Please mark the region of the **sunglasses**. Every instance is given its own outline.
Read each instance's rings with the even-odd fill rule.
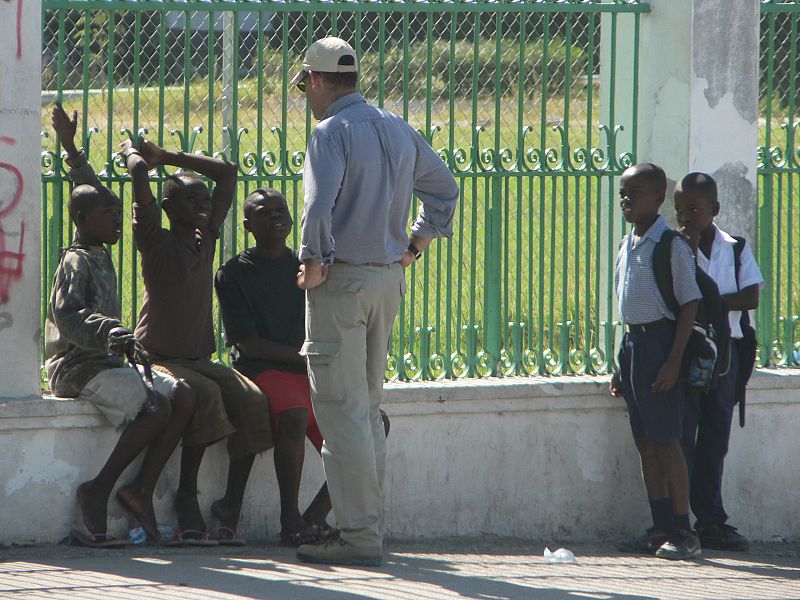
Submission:
[[[297,82],[296,87],[297,87],[299,91],[305,93],[306,89],[307,82],[309,75],[309,71],[303,71],[303,75],[301,79]]]

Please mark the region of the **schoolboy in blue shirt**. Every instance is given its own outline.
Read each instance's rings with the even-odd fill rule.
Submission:
[[[750,311],[758,306],[760,286],[765,283],[750,247],[746,244],[739,251],[738,272],[734,249],[739,242],[713,222],[720,209],[716,183],[710,175],[691,172],[675,187],[674,200],[677,220],[696,255],[697,265],[714,280],[728,307],[731,335],[729,371],[720,376],[717,387],[701,395],[692,395],[686,404],[683,445],[690,473],[690,502],[697,521],[695,526],[703,546],[725,550],[746,550],[749,541],[727,522],[728,516],[724,509],[721,492],[724,461],[728,448],[734,407],[745,385],[740,375],[740,369],[752,369],[753,353],[748,364],[745,355],[754,348],[754,343],[740,355],[739,345],[744,336],[741,311]]]
[[[626,329],[619,352],[619,369],[612,378],[611,391],[615,396],[625,396],[633,436],[641,458],[642,472],[654,523],[644,536],[622,543],[619,550],[654,553],[659,558],[684,559],[701,555],[699,539],[689,524],[689,478],[681,444],[686,383],[680,379],[683,356],[696,314],[701,293],[695,279],[695,264],[692,252],[686,241],[676,235],[671,244],[671,265],[674,293],[680,307],[678,314],[672,314],[659,294],[652,266],[653,250],[668,226],[658,212],[666,194],[666,174],[658,165],[643,163],[627,169],[620,179],[620,206],[627,222],[634,224],[634,229],[623,239],[617,258],[614,281],[621,317]]]

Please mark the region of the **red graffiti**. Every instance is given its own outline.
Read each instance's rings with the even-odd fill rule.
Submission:
[[[17,3],[16,28],[17,42],[16,58],[21,61],[22,53],[22,14],[23,0],[18,0]]]
[[[20,224],[19,238],[17,251],[12,251],[6,250],[6,233],[0,224],[0,304],[8,303],[9,297],[9,290],[12,282],[22,278],[24,253],[23,254],[25,226],[24,222]]]
[[[18,168],[8,163],[0,162],[0,169],[3,169],[11,173],[15,179],[15,188],[10,198],[6,198],[0,197],[0,219],[11,213],[16,207],[20,201],[24,188],[24,184],[22,175]]]
[[[22,221],[18,234],[9,234],[9,237],[18,237],[17,250],[6,250],[6,232],[0,222],[0,304],[8,303],[11,284],[22,277],[24,256],[23,252],[24,242],[25,225]],[[0,196],[0,219],[10,214],[18,205],[22,196],[24,185],[22,174],[16,166],[0,161],[0,169],[12,174],[14,181],[11,195]],[[11,145],[17,143],[14,138],[7,136],[0,136],[0,142]]]
[[[17,44],[16,53],[16,57],[19,61],[22,56],[22,16],[23,0],[17,0],[16,15],[16,40]],[[5,0],[6,2],[10,2],[12,0]]]

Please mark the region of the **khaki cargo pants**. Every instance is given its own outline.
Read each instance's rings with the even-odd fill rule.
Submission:
[[[306,340],[301,353],[307,357],[314,411],[324,440],[322,456],[335,517],[343,540],[356,546],[382,547],[383,510],[382,493],[385,469],[386,441],[380,410],[389,337],[405,288],[404,271],[399,263],[388,265],[356,265],[334,262],[324,283],[306,293]]]

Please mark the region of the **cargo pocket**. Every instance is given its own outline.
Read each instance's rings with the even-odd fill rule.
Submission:
[[[352,294],[356,296],[363,296],[366,283],[363,279],[355,278],[333,276],[326,280],[325,293],[333,295],[348,294]]]
[[[306,357],[308,361],[308,369],[311,389],[314,397],[319,400],[335,400],[344,397],[343,376],[341,370],[341,364],[339,360],[341,342],[332,340],[306,340],[301,348],[300,355]]]

